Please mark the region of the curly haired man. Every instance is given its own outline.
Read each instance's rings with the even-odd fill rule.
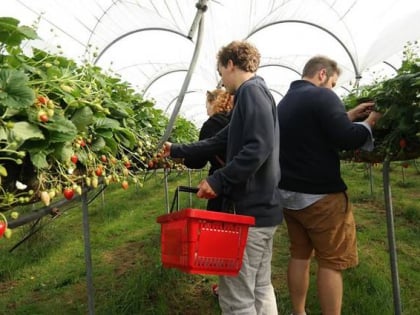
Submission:
[[[242,314],[250,315],[259,314],[278,315],[275,295],[271,280],[271,265],[273,238],[278,224],[282,223],[282,209],[278,184],[280,178],[279,155],[279,133],[275,101],[263,79],[256,74],[260,60],[260,54],[255,46],[245,41],[234,41],[219,50],[217,57],[217,68],[224,86],[234,97],[234,107],[229,125],[211,138],[190,144],[177,144],[165,143],[164,148],[165,154],[174,157],[182,157],[201,154],[207,156],[226,148],[226,164],[199,184],[197,197],[209,199],[222,195],[230,202],[236,213],[255,217],[256,225],[250,228],[241,269],[238,276],[219,276],[219,304],[223,314],[237,315]]]

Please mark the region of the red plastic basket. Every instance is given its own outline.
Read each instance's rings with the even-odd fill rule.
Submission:
[[[161,258],[163,267],[176,268],[184,272],[192,274],[237,275],[242,265],[243,254],[247,239],[248,231],[249,226],[254,225],[255,221],[254,217],[197,209],[189,208],[157,217],[157,222],[161,224]]]

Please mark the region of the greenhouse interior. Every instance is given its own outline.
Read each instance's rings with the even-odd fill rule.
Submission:
[[[312,56],[326,56],[336,61],[341,71],[333,90],[348,111],[364,100],[372,100],[382,116],[372,130],[376,148],[370,152],[358,150],[340,150],[341,169],[348,182],[361,176],[363,184],[348,184],[355,192],[355,205],[374,211],[372,217],[361,218],[361,257],[368,256],[348,278],[344,277],[345,290],[352,286],[351,293],[343,298],[343,315],[417,314],[420,307],[416,294],[420,288],[419,232],[420,114],[420,1],[404,0],[150,0],[3,0],[0,16],[0,254],[4,263],[0,271],[0,314],[46,314],[51,311],[66,314],[222,314],[211,288],[218,275],[189,273],[161,267],[159,247],[161,230],[155,218],[168,212],[175,186],[197,186],[208,172],[208,166],[195,170],[163,154],[163,143],[190,143],[198,140],[201,128],[208,118],[206,95],[223,85],[217,63],[218,51],[233,41],[251,42],[262,56],[256,73],[263,78],[277,105],[287,93],[292,82],[301,79],[304,66]],[[272,275],[279,315],[293,312],[287,289],[287,231],[284,223],[274,240],[280,244],[282,260],[274,260]],[[148,214],[129,218],[126,208],[146,208],[140,199],[146,196],[157,198],[146,202],[158,207],[136,228],[135,221],[142,221]],[[322,314],[316,295],[316,283],[311,280],[307,314]],[[74,236],[78,243],[66,250],[66,219],[80,229]],[[112,214],[96,214],[110,207],[123,207]],[[380,232],[364,235],[371,225],[381,227]],[[73,267],[60,272],[60,265],[71,265],[71,257],[77,261]],[[107,230],[95,230],[97,225],[110,224]],[[43,269],[39,265],[50,266],[51,276]],[[48,229],[61,236],[54,240]],[[106,237],[113,244],[107,252]],[[57,256],[54,248],[64,249]]]

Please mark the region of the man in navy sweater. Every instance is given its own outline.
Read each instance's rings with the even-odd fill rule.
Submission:
[[[317,56],[307,61],[302,74],[302,79],[292,82],[289,90],[277,106],[280,131],[280,161],[282,177],[279,185],[284,206],[284,216],[288,229],[291,256],[288,268],[288,284],[294,315],[305,314],[306,296],[309,284],[310,261],[313,253],[318,262],[317,283],[318,296],[323,315],[339,315],[341,311],[343,288],[341,271],[358,264],[355,224],[351,206],[346,192],[347,188],[340,174],[339,149],[373,148],[371,129],[381,114],[372,111],[374,103],[370,102],[361,104],[347,113],[343,104],[333,90],[340,72],[336,62],[326,57]],[[365,118],[364,122],[357,123],[352,121]]]
[[[263,79],[256,75],[260,60],[260,55],[257,49],[248,42],[234,41],[220,50],[217,59],[217,67],[224,86],[235,97],[230,124],[213,137],[190,144],[178,144],[164,143],[164,154],[177,158],[198,155],[209,156],[217,153],[226,147],[226,164],[200,183],[197,197],[209,199],[221,195],[230,200],[237,214],[253,216],[256,222],[255,227],[250,227],[241,270],[237,277],[223,276],[219,277],[219,303],[223,314],[278,315],[275,295],[271,280],[271,263],[273,239],[277,226],[282,222],[282,215],[278,185],[280,179],[279,154],[279,135],[276,106],[273,98]]]

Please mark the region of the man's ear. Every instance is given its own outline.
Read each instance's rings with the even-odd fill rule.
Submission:
[[[327,75],[327,70],[324,68],[322,69],[318,72],[318,79],[322,82],[324,81]]]
[[[227,64],[226,68],[229,69],[231,69],[235,66],[232,60],[230,58],[227,63]]]

